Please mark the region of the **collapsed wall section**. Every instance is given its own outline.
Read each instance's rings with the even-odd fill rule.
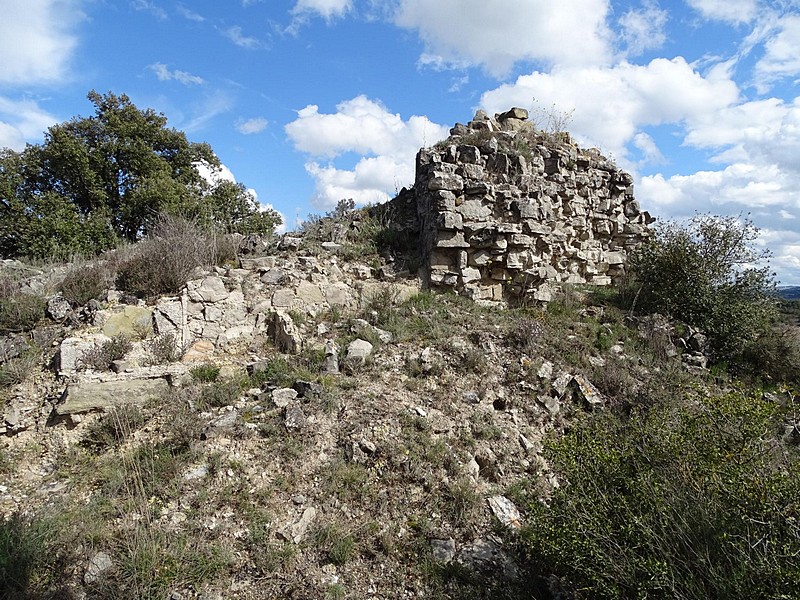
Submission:
[[[450,288],[474,299],[497,301],[533,299],[549,301],[553,283],[609,285],[622,278],[628,253],[647,238],[651,215],[641,210],[633,194],[632,177],[599,154],[596,149],[581,150],[566,133],[548,134],[537,131],[527,120],[527,110],[514,109],[492,118],[480,111],[468,125],[456,124],[449,138],[432,148],[419,150],[416,161],[415,193],[423,247],[423,262],[431,286]]]

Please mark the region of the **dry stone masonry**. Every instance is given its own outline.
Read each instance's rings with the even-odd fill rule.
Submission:
[[[423,260],[431,286],[451,288],[476,300],[505,301],[515,299],[550,300],[552,284],[564,283],[610,285],[623,275],[628,252],[648,237],[647,225],[653,221],[648,212],[642,212],[633,194],[632,176],[616,167],[595,149],[580,149],[566,133],[542,133],[529,122],[527,110],[514,108],[493,118],[480,110],[468,125],[458,124],[451,130],[451,136],[431,149],[421,149],[417,156],[414,191],[422,236]]]

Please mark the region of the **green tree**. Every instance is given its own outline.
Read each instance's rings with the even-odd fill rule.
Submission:
[[[765,262],[770,254],[755,248],[759,230],[748,220],[741,222],[736,218],[698,215],[685,225],[670,222],[658,227],[652,240],[639,248],[632,258],[631,264],[639,287],[639,306],[648,310],[666,313],[690,325],[703,330],[709,335],[717,360],[736,362],[751,344],[770,329],[777,312],[773,276]]]
[[[112,246],[117,239],[136,241],[149,232],[161,213],[198,218],[201,223],[228,231],[252,230],[252,222],[260,223],[262,232],[281,220],[275,212],[260,212],[257,202],[242,185],[224,181],[212,185],[204,179],[196,166],[202,163],[213,169],[221,164],[208,144],[189,142],[184,133],[167,127],[167,118],[151,109],[139,110],[126,95],[102,94],[92,91],[87,96],[95,108],[95,114],[89,118],[77,117],[49,128],[42,145],[30,145],[22,152],[4,150],[0,155],[0,251],[5,256],[63,257],[74,252],[96,252]]]
[[[556,575],[571,597],[615,600],[665,598],[690,600],[754,598],[797,599],[800,567],[796,557],[800,554],[800,454],[781,439],[784,422],[795,410],[793,397],[787,407],[766,396],[735,391],[721,395],[691,394],[673,401],[635,407],[629,415],[605,411],[574,423],[563,436],[546,442],[544,454],[561,484],[545,504],[536,499],[529,502],[529,520],[523,534],[535,572]]]

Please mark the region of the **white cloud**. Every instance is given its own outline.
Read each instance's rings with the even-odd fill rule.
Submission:
[[[213,186],[223,181],[228,181],[236,183],[237,181],[231,170],[225,165],[221,163],[218,167],[213,167],[205,161],[198,161],[193,163],[193,165],[197,170],[200,175],[208,184]]]
[[[550,0],[495,0],[491,2],[484,0],[401,0],[394,18],[395,25],[417,31],[426,46],[425,63],[481,65],[494,76],[504,76],[516,62],[526,60],[567,65],[607,64],[611,57],[611,33],[606,24],[606,19],[609,9],[609,0],[573,0],[569,2],[554,2]]]
[[[777,34],[767,40],[765,44],[765,54],[757,63],[755,69],[756,80],[760,91],[766,91],[771,83],[784,77],[792,77],[800,74],[800,15],[794,15],[785,16],[779,22]]]
[[[228,28],[221,30],[224,36],[226,37],[236,45],[243,48],[250,49],[256,49],[261,47],[262,43],[255,37],[246,36],[240,26],[233,26]]]
[[[206,18],[194,11],[182,5],[178,5],[176,9],[180,15],[188,20],[193,21],[199,23],[205,22]]]
[[[660,48],[666,42],[666,35],[664,31],[668,18],[668,12],[660,8],[656,0],[644,0],[641,8],[636,10],[632,9],[625,13],[618,21],[620,29],[620,37],[625,43],[629,55],[638,55],[647,50]]]
[[[362,95],[337,105],[335,114],[321,114],[317,106],[309,105],[298,112],[298,118],[284,127],[295,148],[312,156],[333,159],[344,154],[353,153],[363,156],[352,169],[341,169],[332,164],[323,165],[313,160],[306,163],[306,170],[315,179],[315,194],[311,201],[317,209],[333,208],[342,198],[352,198],[359,203],[386,201],[400,187],[414,183],[414,158],[418,149],[448,136],[449,128],[433,123],[425,117],[413,116],[404,121],[399,114],[392,114],[381,104]]]
[[[733,81],[717,72],[703,76],[681,57],[670,60],[658,58],[645,65],[635,65],[624,61],[611,67],[585,67],[557,68],[548,73],[536,72],[521,76],[513,83],[502,85],[483,94],[480,104],[491,113],[504,111],[513,106],[530,106],[533,98],[542,106],[552,106],[566,112],[574,109],[570,130],[583,144],[600,147],[623,160],[627,154],[626,146],[643,126],[652,126],[693,120],[727,107],[738,99],[738,88]]]
[[[167,15],[166,11],[154,2],[147,0],[133,0],[131,3],[134,8],[139,11],[145,11],[150,13],[159,20],[163,20],[167,19]]]
[[[665,158],[659,149],[654,139],[648,134],[643,132],[639,132],[634,136],[633,141],[634,146],[641,151],[644,158],[643,162],[646,163],[656,164],[665,162]]]
[[[701,148],[709,148],[718,152],[711,159],[719,163],[743,162],[764,167],[777,167],[781,173],[789,175],[795,179],[795,186],[800,190],[800,96],[790,103],[774,98],[749,102],[717,111],[696,121],[686,137],[686,144]]]
[[[185,85],[199,85],[206,82],[201,77],[193,75],[187,72],[179,70],[170,71],[166,64],[160,63],[155,63],[148,66],[148,68],[152,70],[160,81],[167,81],[174,80]]]
[[[297,1],[291,12],[295,15],[306,15],[315,14],[327,20],[337,17],[341,17],[352,8],[352,0],[297,0]]]
[[[686,0],[688,5],[695,9],[704,17],[708,19],[730,22],[735,24],[748,22],[752,20],[757,16],[758,10],[758,0]]]
[[[58,122],[57,118],[40,108],[36,102],[28,100],[13,100],[0,96],[0,148],[7,147],[17,151],[23,150],[26,142],[40,141],[46,129]]]
[[[65,0],[29,0],[23,1],[3,0],[0,5],[0,83],[13,84],[34,84],[58,82],[65,77],[71,56],[77,45],[77,40],[71,29],[82,17],[79,1]]]
[[[268,126],[268,120],[262,117],[256,117],[250,119],[237,121],[236,126],[237,131],[246,135],[260,133]]]
[[[188,133],[192,133],[202,129],[214,118],[229,111],[233,108],[234,102],[232,96],[226,92],[221,90],[217,90],[201,99],[199,102],[192,106],[193,114],[189,122],[183,125],[182,129]]]

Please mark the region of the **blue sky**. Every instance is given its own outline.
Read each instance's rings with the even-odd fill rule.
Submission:
[[[660,219],[685,218],[697,211],[728,215],[748,214],[762,230],[761,242],[773,252],[772,265],[782,283],[800,286],[800,0],[561,0],[230,0],[226,1],[118,0],[0,0],[0,145],[18,149],[41,140],[46,127],[72,117],[92,115],[87,91],[126,93],[139,108],[154,108],[168,117],[170,126],[184,130],[192,141],[208,141],[232,175],[285,216],[289,229],[310,213],[330,210],[340,198],[354,198],[360,203],[382,201],[413,182],[413,158],[419,147],[437,142],[455,122],[467,122],[479,107],[495,113],[516,105],[527,108],[544,125],[551,110],[570,117],[567,127],[584,146],[596,146],[635,175],[637,196],[644,207]]]

